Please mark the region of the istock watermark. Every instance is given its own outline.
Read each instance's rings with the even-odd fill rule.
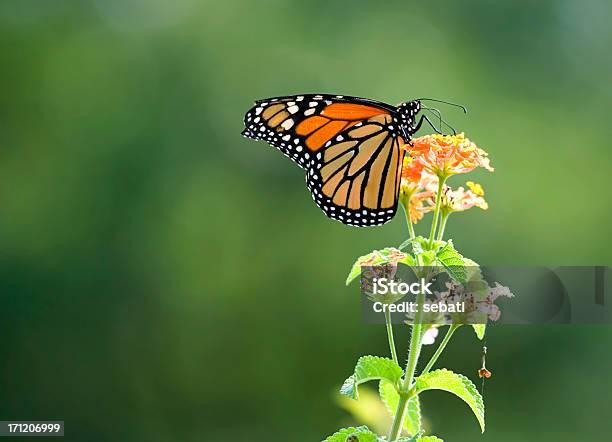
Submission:
[[[430,295],[433,294],[430,288],[433,282],[426,282],[425,278],[420,278],[420,281],[411,283],[384,278],[374,278],[372,282],[373,284],[373,293],[383,295],[390,293],[401,294],[406,294],[410,293],[415,295],[420,294],[426,294]]]
[[[420,317],[420,323],[442,325],[455,323],[466,324],[485,324],[489,322],[500,324],[612,324],[612,306],[605,301],[610,298],[609,267],[520,267],[514,266],[454,267],[449,273],[438,266],[415,268],[399,264],[395,266],[381,266],[361,267],[362,316],[365,323],[384,324],[387,316],[395,323],[414,323],[415,317]],[[420,305],[417,301],[418,295],[425,295]]]

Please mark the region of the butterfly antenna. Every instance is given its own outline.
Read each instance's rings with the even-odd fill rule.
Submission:
[[[441,113],[438,109],[434,108],[430,108],[424,105],[422,106],[423,110],[428,110],[436,114],[440,123],[440,130],[439,132],[441,133],[442,126],[443,124],[453,132],[453,135],[456,135],[456,131],[454,127],[450,125],[447,121],[442,118]]]
[[[441,130],[442,128],[442,118],[441,113],[438,109],[434,108],[430,108],[424,105],[422,106],[424,110],[428,110],[436,114],[438,118],[440,127]]]
[[[427,98],[420,98],[414,101],[431,101],[443,103],[453,106],[461,108],[463,112],[467,114],[467,109],[465,106],[455,103],[437,99]]]

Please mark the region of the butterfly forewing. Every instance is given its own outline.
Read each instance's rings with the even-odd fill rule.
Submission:
[[[253,107],[246,113],[244,120],[245,130],[241,133],[246,137],[258,140],[263,140],[276,147],[300,166],[306,168],[307,163],[313,153],[319,149],[329,140],[346,128],[371,116],[391,112],[392,107],[383,103],[352,97],[310,94],[273,98],[257,101]]]

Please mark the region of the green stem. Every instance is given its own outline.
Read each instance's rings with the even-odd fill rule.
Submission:
[[[410,347],[403,385],[400,389],[400,396],[388,438],[390,442],[397,440],[401,433],[408,402],[411,396],[409,391],[414,378],[415,371],[422,345],[422,338],[421,334],[422,326],[421,322],[423,315],[422,308],[425,298],[425,293],[419,293],[416,300],[418,309],[414,320],[410,342]],[[413,224],[410,219],[409,202],[409,198],[400,198],[405,213],[410,239],[414,239],[416,237]],[[421,258],[419,254],[416,254],[417,265],[421,266]],[[440,197],[437,197],[436,208],[439,213]],[[441,191],[437,192],[440,196]]]
[[[445,211],[442,215],[440,226],[438,233],[437,238],[438,241],[442,240],[446,225],[448,219],[450,215],[450,213]]]
[[[431,250],[431,246],[432,247],[436,231],[437,230],[440,213],[441,197],[442,197],[443,187],[447,177],[440,177],[439,179],[438,188],[437,192],[433,219],[428,243]]]
[[[428,373],[431,369],[443,351],[450,340],[453,334],[462,324],[451,324],[447,332],[442,341],[422,372],[421,375]]]
[[[397,365],[398,361],[394,339],[394,335],[391,320],[391,314],[388,309],[384,310],[385,317],[387,334],[389,343],[390,351],[393,360]]]
[[[417,297],[417,305],[418,311],[415,315],[414,323],[412,327],[409,355],[405,373],[404,384],[405,389],[408,390],[411,386],[413,380],[416,367],[419,357],[422,345],[422,329],[423,324],[421,323],[423,314],[422,308],[425,298],[424,293],[420,293]]]
[[[399,436],[401,432],[403,424],[409,398],[408,394],[401,394],[399,400],[397,409],[392,425],[389,435],[388,440],[391,442],[395,441]]]
[[[403,385],[400,392],[400,398],[388,439],[391,442],[396,440],[400,435],[407,404],[410,397],[409,391],[413,381],[416,367],[419,357],[422,345],[422,338],[421,334],[422,328],[422,321],[423,313],[422,308],[425,298],[425,294],[421,293],[417,295],[417,310],[412,327],[412,331],[410,343],[410,348]]]
[[[411,222],[409,205],[409,201],[410,197],[405,195],[400,195],[400,202],[403,208],[409,233],[409,239],[411,240],[416,238],[416,236],[413,223]],[[418,266],[422,266],[420,254],[416,254],[416,261]]]
[[[409,239],[413,239],[416,237],[414,227],[411,221],[410,216],[409,203],[410,197],[407,195],[401,195],[400,198],[400,202],[404,211],[407,225],[409,233]]]
[[[414,227],[410,219],[410,217],[409,213],[406,214],[407,220],[407,224],[409,232],[410,238],[410,239],[414,239],[416,236],[415,232]]]

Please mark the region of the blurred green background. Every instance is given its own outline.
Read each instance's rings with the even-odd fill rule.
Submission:
[[[474,210],[451,219],[448,229],[462,252],[483,264],[610,265],[612,257],[608,232],[612,208],[609,186],[612,156],[609,131],[612,88],[612,5],[604,0],[369,2],[332,1],[60,0],[45,2],[27,0],[0,2],[0,416],[0,420],[64,419],[68,441],[316,441],[355,420],[337,405],[334,393],[361,354],[388,354],[384,328],[361,324],[357,286],[345,287],[343,281],[355,257],[376,248],[401,242],[407,233],[400,217],[381,228],[355,229],[327,219],[311,202],[300,170],[267,145],[241,138],[242,118],[254,99],[286,94],[324,92],[363,96],[395,103],[415,97],[435,97],[467,104],[468,116],[444,107],[445,117],[489,152],[496,172],[472,175],[486,187],[489,211]],[[603,326],[505,326],[490,330],[488,364],[494,375],[486,387],[487,431],[482,437],[468,408],[454,396],[433,392],[423,397],[428,429],[448,441],[594,441],[608,438],[612,382],[611,328]],[[475,379],[482,346],[465,327],[440,362]],[[397,337],[403,355],[409,333],[404,328]]]

